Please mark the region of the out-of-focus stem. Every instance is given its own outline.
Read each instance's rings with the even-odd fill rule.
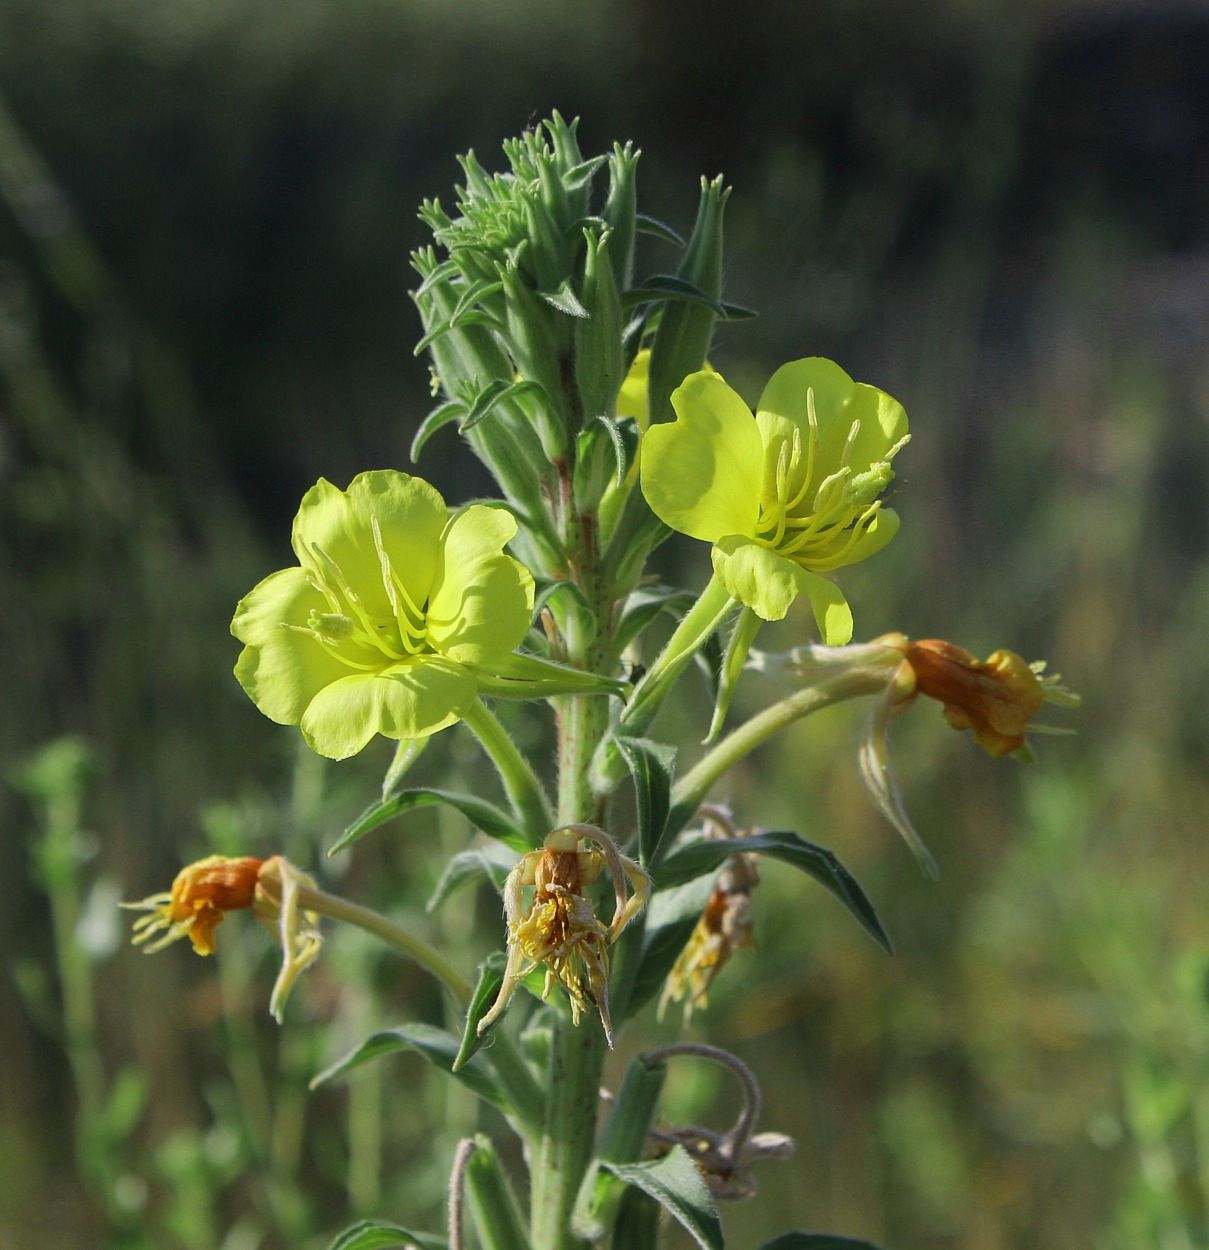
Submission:
[[[887,678],[885,671],[872,667],[851,668],[797,691],[752,717],[726,737],[704,756],[673,788],[672,798],[675,806],[696,808],[719,777],[780,730],[797,720],[816,711],[851,698],[879,693],[885,689]]]

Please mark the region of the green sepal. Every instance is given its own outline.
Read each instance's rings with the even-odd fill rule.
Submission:
[[[490,1141],[481,1134],[475,1137],[476,1148],[467,1161],[464,1180],[471,1213],[483,1250],[531,1250],[531,1244],[525,1232],[515,1197]]]
[[[312,1078],[308,1088],[314,1089],[377,1058],[413,1049],[439,1069],[453,1076],[481,1099],[510,1116],[515,1110],[485,1056],[481,1054],[472,1056],[456,1073],[452,1068],[460,1049],[459,1039],[442,1029],[423,1023],[412,1023],[371,1035],[351,1052]]]
[[[513,265],[500,265],[499,270],[504,289],[506,308],[507,340],[522,378],[538,385],[545,394],[546,402],[536,407],[535,424],[546,457],[553,462],[561,459],[565,451],[568,432],[568,421],[564,406],[560,361],[570,345],[570,332],[557,326],[552,309],[529,289],[518,268]]]
[[[523,853],[531,849],[531,841],[511,816],[495,805],[476,796],[426,787],[418,787],[398,792],[387,800],[373,803],[348,827],[328,852],[329,856],[343,850],[366,834],[398,816],[423,807],[446,804],[458,810],[484,833]]]
[[[627,1186],[601,1165],[605,1162],[626,1163],[639,1161],[642,1157],[648,1134],[657,1111],[666,1073],[666,1065],[656,1064],[649,1066],[639,1058],[630,1064],[603,1131],[596,1159],[590,1164],[580,1188],[572,1218],[572,1230],[587,1241],[597,1242],[612,1223]]]
[[[330,1243],[328,1250],[403,1250],[414,1245],[421,1250],[448,1250],[448,1240],[438,1234],[414,1231],[395,1224],[374,1220],[363,1220],[345,1230]]]
[[[611,234],[609,256],[618,290],[628,287],[632,275],[634,248],[637,226],[636,201],[636,168],[640,155],[629,141],[623,146],[616,143],[609,159],[609,189],[603,215]]]
[[[598,416],[612,417],[625,370],[622,345],[623,320],[621,299],[608,257],[614,242],[608,233],[584,230],[585,248],[582,291],[586,318],[575,324],[573,341],[574,349],[575,377],[585,429]]]
[[[649,869],[658,861],[660,846],[665,834],[671,803],[670,795],[676,755],[676,748],[641,737],[633,737],[615,730],[612,740],[630,772],[634,782],[636,798],[640,863]]]
[[[714,709],[709,729],[703,743],[708,744],[716,740],[721,730],[735,690],[746,663],[749,652],[764,622],[751,608],[744,606],[739,613],[719,667]]]
[[[807,841],[795,833],[786,831],[766,831],[743,838],[727,839],[701,839],[677,848],[662,862],[656,877],[656,890],[663,890],[684,884],[714,871],[731,855],[743,853],[766,855],[790,864],[813,878],[838,899],[872,938],[888,953],[893,953],[893,946],[872,904],[855,878],[832,851]]]
[[[670,395],[685,377],[703,367],[707,358],[715,323],[720,312],[723,236],[723,214],[729,192],[720,177],[710,182],[702,179],[701,199],[695,226],[676,276],[709,302],[690,302],[682,298],[665,303],[653,341],[649,388],[650,420],[653,424],[671,419]]]
[[[627,684],[619,679],[574,668],[531,654],[513,652],[492,661],[492,673],[475,672],[476,682],[482,695],[503,698],[545,698],[566,694],[605,694],[624,698]]]
[[[652,1162],[623,1164],[603,1162],[602,1166],[627,1184],[640,1190],[660,1204],[689,1234],[702,1250],[724,1250],[724,1238],[714,1201],[698,1169],[683,1146],[677,1145],[664,1157]]]

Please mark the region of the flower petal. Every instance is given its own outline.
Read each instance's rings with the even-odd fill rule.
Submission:
[[[893,509],[882,508],[856,541],[849,546],[837,545],[837,555],[830,558],[811,559],[812,567],[819,571],[826,571],[858,563],[873,556],[889,544],[900,528],[900,518]]]
[[[375,674],[352,674],[326,687],[315,696],[301,718],[301,728],[308,745],[318,753],[333,759],[344,759],[361,751],[376,733],[395,739],[426,737],[456,722],[467,703],[477,695],[473,678],[462,666],[437,657],[420,657]]]
[[[783,619],[802,588],[800,578],[803,571],[797,565],[756,542],[739,535],[731,535],[717,543],[711,551],[714,569],[729,594],[753,610],[758,616],[767,621]]]
[[[825,358],[805,358],[782,365],[767,383],[757,407],[757,420],[766,445],[770,447],[791,436],[795,425],[806,439],[809,431],[807,393],[812,390],[819,438],[812,480],[819,482],[838,469],[853,421],[860,419],[860,429],[848,461],[856,472],[885,457],[890,448],[908,432],[907,416],[901,404],[874,386],[854,382],[840,366]]]
[[[728,592],[765,620],[782,620],[800,593],[808,596],[822,640],[829,646],[842,645],[850,640],[853,628],[851,611],[839,587],[826,578],[803,568],[758,543],[732,535],[714,546],[712,556],[715,570]]]
[[[427,599],[436,570],[440,536],[447,522],[447,509],[439,493],[424,480],[392,469],[357,474],[345,493],[322,477],[304,496],[294,522],[292,539],[295,552],[303,566],[315,566],[314,547],[323,551],[338,567],[345,580],[374,615],[391,615],[372,525],[376,519],[384,547],[398,576],[418,608]]]
[[[851,640],[854,626],[851,610],[841,590],[834,582],[811,571],[801,569],[800,586],[809,599],[816,624],[823,642],[829,646],[843,646]]]
[[[312,610],[324,611],[324,600],[309,583],[304,569],[294,567],[274,573],[260,582],[238,603],[231,625],[231,633],[245,644],[234,669],[240,684],[262,713],[279,724],[297,724],[308,704],[322,688],[349,674],[350,669],[325,651],[318,641],[295,630],[283,628],[283,624],[305,626]]]
[[[650,507],[670,528],[710,543],[729,535],[753,535],[758,518],[764,455],[759,429],[744,401],[716,373],[700,372],[688,376],[670,397],[678,417],[675,422],[652,426],[643,437],[641,451],[641,487]]]
[[[534,598],[534,582],[528,570],[501,550],[517,531],[516,519],[504,508],[476,503],[458,513],[446,528],[427,616],[428,640],[440,652],[459,662],[480,663],[492,656],[510,653],[520,642],[531,624]]]
[[[645,431],[649,424],[649,374],[651,353],[650,349],[644,348],[637,353],[620,387],[616,404],[616,413],[618,417],[629,417],[635,420],[641,430]]]

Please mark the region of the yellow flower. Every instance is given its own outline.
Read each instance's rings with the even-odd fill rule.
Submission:
[[[568,996],[575,1025],[583,1012],[594,1006],[599,1011],[608,1043],[612,1047],[612,1029],[608,1001],[609,947],[645,903],[650,891],[650,877],[636,862],[620,854],[612,840],[599,829],[575,823],[553,831],[545,838],[542,849],[525,854],[508,876],[504,889],[508,957],[502,984],[495,1002],[476,1027],[480,1035],[501,1016],[518,984],[541,964],[547,969],[543,997],[559,982]],[[608,926],[597,917],[585,892],[608,869],[615,892],[615,911]],[[523,906],[523,891],[529,886],[534,890],[528,911]]]
[[[186,936],[197,953],[206,957],[215,951],[215,931],[229,911],[252,909],[259,920],[277,936],[283,951],[283,963],[270,1000],[270,1010],[280,1024],[284,1003],[299,973],[316,959],[321,945],[317,914],[300,908],[300,891],[316,889],[314,880],[279,856],[264,860],[251,857],[232,857],[213,855],[190,864],[179,872],[169,892],[163,892],[120,906],[149,913],[135,921],[133,942],[151,954]]]
[[[908,416],[898,402],[877,388],[853,381],[837,364],[816,357],[782,365],[764,388],[755,415],[717,373],[691,373],[670,397],[678,419],[646,430],[641,449],[641,486],[651,510],[672,529],[712,544],[712,564],[728,593],[764,620],[781,620],[799,593],[807,595],[824,643],[842,645],[852,636],[852,614],[843,595],[827,574],[880,552],[898,530],[898,518],[880,499],[893,478],[891,461],[908,440]]]

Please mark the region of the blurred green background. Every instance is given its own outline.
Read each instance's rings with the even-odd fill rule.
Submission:
[[[990,761],[921,706],[892,731],[909,807],[943,867],[933,885],[864,800],[855,764],[859,709],[832,711],[758,754],[727,791],[741,821],[790,828],[835,847],[868,889],[899,947],[888,960],[811,883],[769,865],[755,902],[759,952],[739,954],[690,1033],[734,1048],[768,1083],[764,1126],[799,1137],[795,1160],[762,1165],[760,1198],[724,1212],[736,1247],[791,1227],[840,1230],[900,1250],[1188,1250],[1209,1245],[1209,950],[1204,813],[1209,807],[1209,563],[1209,9],[1191,4],[944,0],[777,0],[756,6],[497,0],[0,0],[0,652],[5,692],[0,799],[0,1245],[236,1250],[318,1247],[355,1214],[436,1226],[452,1143],[477,1123],[473,1101],[400,1056],[311,1096],[306,1079],[368,1031],[403,1018],[440,1020],[441,1001],[420,972],[339,932],[275,1029],[265,1012],[274,954],[254,925],[232,919],[212,963],[177,947],[149,961],[130,949],[115,901],[166,888],[181,862],[211,851],[287,854],[340,890],[414,920],[470,965],[500,940],[496,900],[464,893],[426,919],[422,900],[467,828],[422,815],[325,864],[322,849],[375,792],[389,749],[327,766],[254,711],[232,679],[231,606],[258,578],[288,562],[288,521],[309,483],[397,464],[430,402],[405,258],[425,237],[413,212],[423,196],[448,194],[467,146],[498,169],[498,141],[548,113],[580,114],[585,152],[631,137],[641,146],[640,207],[686,229],[701,173],[729,178],[727,297],[760,309],[760,320],[723,327],[712,360],[750,399],[783,359],[824,354],[905,402],[916,439],[898,463],[903,534],[885,554],[843,576],[864,637],[891,629],[1048,658],[1086,698],[1075,739],[1040,739],[1036,767]],[[421,469],[455,502],[490,486],[450,433],[429,444]],[[734,1112],[731,1090],[687,1066],[670,1085],[676,1115],[723,1125]],[[423,759],[425,778],[481,784],[474,749],[451,731]],[[664,548],[671,575],[704,581],[704,550],[692,543]],[[797,617],[763,643],[793,645],[806,627]]]

